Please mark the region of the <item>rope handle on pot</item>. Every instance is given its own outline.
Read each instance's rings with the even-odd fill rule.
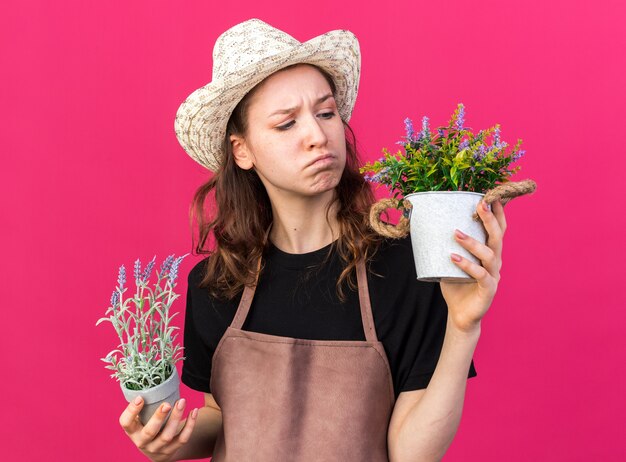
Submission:
[[[388,219],[387,209],[392,207],[397,208],[399,201],[395,199],[386,198],[380,200],[372,205],[369,216],[371,227],[380,235],[391,238],[400,238],[405,236],[409,233],[410,227],[410,212],[412,208],[412,204],[406,199],[401,200],[403,212],[396,225],[380,220],[381,213],[385,213]],[[495,201],[499,200],[503,206],[516,197],[531,193],[536,190],[536,184],[534,180],[529,179],[517,182],[510,182],[503,183],[487,191],[482,199],[489,204]],[[472,217],[476,222],[480,220],[479,215],[474,211]]]
[[[409,217],[412,206],[409,200],[403,199],[402,203],[404,211],[397,225],[382,221],[380,218],[380,214],[384,212],[388,217],[387,209],[392,207],[396,208],[399,201],[391,198],[386,198],[380,200],[371,206],[369,218],[371,227],[379,234],[386,237],[395,238],[400,238],[405,236],[408,234],[410,227],[410,222]]]

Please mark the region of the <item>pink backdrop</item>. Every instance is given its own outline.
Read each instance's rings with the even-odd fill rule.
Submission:
[[[177,106],[193,90],[210,80],[213,44],[222,31],[243,20],[256,16],[304,41],[332,29],[351,29],[360,40],[363,60],[361,85],[352,123],[367,159],[373,159],[404,135],[403,119],[409,115],[417,125],[426,114],[434,125],[445,124],[459,101],[466,105],[466,124],[477,129],[501,123],[503,140],[512,144],[520,137],[527,152],[514,179],[533,178],[539,186],[535,194],[517,199],[505,207],[508,224],[499,291],[483,322],[482,335],[474,357],[479,376],[468,381],[464,416],[445,461],[624,461],[623,418],[625,414],[624,299],[619,283],[623,259],[624,198],[621,174],[626,167],[623,144],[626,6],[623,1],[584,2],[558,1],[499,2],[495,1],[395,2],[382,10],[380,2],[322,0],[297,6],[293,1],[241,1],[228,9],[208,1],[122,1],[74,2],[19,1],[4,5],[0,15],[2,152],[0,225],[2,230],[3,329],[0,344],[4,366],[2,435],[6,436],[2,459],[25,461],[55,460],[74,461],[145,460],[120,428],[117,419],[126,404],[119,388],[99,359],[117,344],[110,325],[95,327],[95,321],[105,313],[121,262],[129,269],[137,256],[145,263],[156,253],[159,262],[169,253],[183,254],[191,250],[187,210],[194,191],[208,174],[182,151],[172,131]],[[200,257],[188,256],[183,263],[178,291],[185,294],[187,272]],[[181,387],[191,407],[202,405],[202,393]],[[174,305],[183,313],[183,296]]]

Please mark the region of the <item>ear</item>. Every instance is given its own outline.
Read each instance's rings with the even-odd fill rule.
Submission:
[[[242,137],[237,135],[231,134],[230,138],[234,159],[237,165],[241,168],[245,170],[251,169],[254,165],[254,158],[247,145]]]

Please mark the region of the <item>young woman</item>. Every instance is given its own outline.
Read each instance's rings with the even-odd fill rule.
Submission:
[[[216,174],[196,192],[193,209],[201,230],[197,252],[210,254],[189,272],[182,380],[188,387],[204,392],[205,406],[183,419],[185,400],[179,399],[162,431],[158,431],[171,409],[166,405],[143,427],[136,417],[144,403],[130,403],[120,417],[120,424],[138,448],[154,462],[212,457],[216,461],[415,461],[440,460],[453,439],[461,417],[467,377],[476,376],[472,356],[480,334],[480,322],[495,295],[501,266],[502,238],[506,224],[501,204],[496,203],[491,211],[479,204],[478,211],[489,234],[488,246],[458,235],[455,239],[482,261],[482,267],[463,259],[456,264],[477,280],[476,285],[417,282],[410,240],[381,238],[368,225],[368,211],[375,198],[358,170],[359,160],[349,121],[358,88],[360,65],[359,43],[350,31],[335,30],[303,43],[255,18],[225,31],[215,44],[213,81],[190,95],[178,111],[175,133],[189,156]],[[214,193],[215,211],[208,212],[209,193]],[[211,237],[213,251],[205,249]]]

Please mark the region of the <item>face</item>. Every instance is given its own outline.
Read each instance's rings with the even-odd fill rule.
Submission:
[[[330,86],[319,70],[309,65],[300,65],[276,72],[263,81],[252,95],[248,109],[248,132],[244,138],[236,135],[230,136],[236,163],[243,169],[255,169],[272,200],[288,196],[311,197],[332,192],[339,182],[346,162],[345,132]]]

